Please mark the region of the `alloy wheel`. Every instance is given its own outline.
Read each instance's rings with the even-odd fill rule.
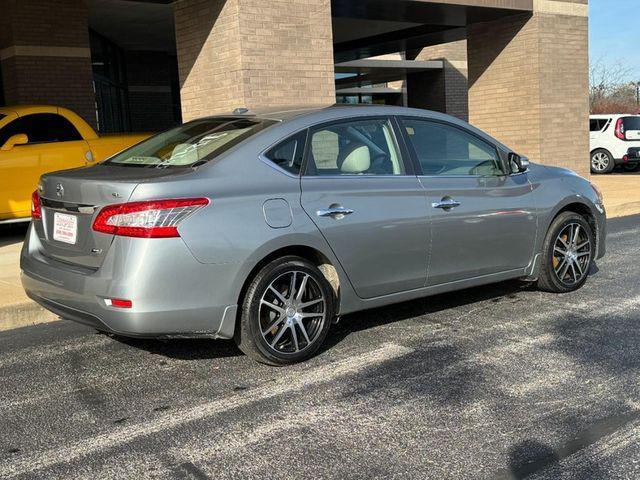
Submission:
[[[295,354],[307,350],[319,337],[327,318],[327,302],[318,282],[308,273],[300,271],[289,271],[279,276],[268,285],[260,299],[259,314],[260,329],[262,336],[269,348],[280,354]]]
[[[598,152],[592,155],[591,163],[593,170],[598,172],[602,172],[606,171],[609,166],[610,160],[609,156],[603,152]]]
[[[592,251],[590,238],[583,226],[577,223],[570,223],[563,228],[558,235],[554,243],[553,262],[554,271],[559,280],[566,285],[574,285],[579,283],[588,273],[588,269],[590,264]]]

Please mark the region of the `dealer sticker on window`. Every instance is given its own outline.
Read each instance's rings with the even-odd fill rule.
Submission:
[[[53,238],[54,240],[70,244],[75,244],[77,239],[77,216],[55,212],[54,215],[54,219]]]

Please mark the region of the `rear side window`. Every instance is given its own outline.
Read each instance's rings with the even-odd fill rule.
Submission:
[[[225,117],[215,117],[190,122],[150,138],[108,159],[103,163],[134,167],[161,168],[190,167],[197,163],[209,161],[274,123],[274,121],[249,118]]]
[[[29,144],[73,141],[82,140],[80,133],[77,130],[67,119],[57,114],[31,114],[17,119],[5,126],[0,132],[0,145],[4,144],[11,136],[18,134],[25,134],[28,136]]]
[[[306,130],[280,143],[268,151],[265,155],[266,158],[279,167],[295,175],[299,175],[301,170],[304,153],[305,142],[306,138]]]
[[[369,119],[358,119],[317,127],[311,130],[308,160],[307,174],[312,175],[404,175],[405,171],[403,162],[391,122],[386,118],[373,118]]]
[[[598,119],[590,119],[590,131],[593,132],[600,132],[604,130],[604,129],[608,124],[610,120],[606,118],[602,118]]]

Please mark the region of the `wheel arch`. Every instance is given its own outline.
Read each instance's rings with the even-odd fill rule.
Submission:
[[[540,267],[540,260],[544,241],[554,220],[560,215],[565,212],[573,212],[583,216],[587,222],[593,229],[595,237],[596,251],[599,251],[601,238],[601,234],[598,223],[595,211],[595,207],[589,204],[584,197],[576,195],[565,199],[564,201],[557,205],[555,209],[547,216],[543,226],[541,226],[536,247],[536,253],[526,277],[523,277],[528,281],[537,279]]]
[[[337,260],[331,255],[314,246],[302,243],[297,243],[276,248],[262,254],[260,258],[246,275],[238,296],[238,306],[242,305],[247,290],[251,282],[257,273],[266,265],[275,259],[287,256],[296,256],[304,259],[315,265],[325,277],[333,289],[335,296],[336,313],[340,311],[341,299],[345,292],[345,287],[348,291],[350,286]]]
[[[597,217],[593,207],[586,202],[580,197],[575,197],[566,200],[565,202],[556,208],[556,209],[547,221],[544,233],[546,235],[553,221],[561,214],[565,212],[573,212],[583,216],[592,228],[595,236],[596,246],[598,245],[599,237],[600,233],[598,227]]]

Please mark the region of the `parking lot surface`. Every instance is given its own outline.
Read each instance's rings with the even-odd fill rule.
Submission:
[[[332,328],[325,350],[305,364],[284,368],[263,367],[242,356],[231,341],[158,341],[115,338],[65,321],[7,331],[0,334],[0,478],[192,478],[345,479],[370,478],[638,478],[640,474],[640,266],[640,216],[611,220],[607,256],[600,261],[584,289],[569,295],[545,294],[517,281],[448,294],[351,315]]]

